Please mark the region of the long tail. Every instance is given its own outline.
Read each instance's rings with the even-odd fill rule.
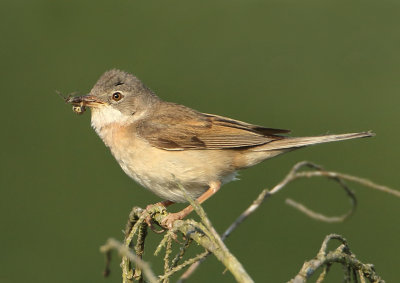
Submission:
[[[370,131],[367,132],[355,133],[342,134],[336,135],[328,135],[308,137],[288,137],[278,140],[273,141],[265,145],[254,148],[254,151],[264,151],[284,149],[293,149],[311,145],[330,142],[339,141],[358,138],[371,137],[376,135]]]

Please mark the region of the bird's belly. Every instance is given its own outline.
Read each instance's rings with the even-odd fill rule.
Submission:
[[[111,148],[114,155],[124,172],[134,180],[160,197],[175,202],[187,202],[187,201],[179,185],[185,188],[192,198],[197,198],[208,189],[211,182],[219,181],[226,183],[235,179],[236,173],[231,165],[232,161],[227,154],[216,150],[209,151],[199,150],[169,151],[156,148],[144,142],[137,142],[135,147],[130,150],[116,151]]]

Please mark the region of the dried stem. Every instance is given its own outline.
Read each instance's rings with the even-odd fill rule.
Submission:
[[[371,282],[378,283],[385,283],[376,273],[372,264],[365,264],[358,260],[352,252],[351,252],[347,242],[342,236],[335,234],[327,235],[323,242],[319,252],[315,258],[304,263],[303,266],[297,275],[287,283],[302,283],[307,281],[319,268],[324,267],[323,271],[319,277],[317,282],[321,282],[325,277],[330,265],[334,263],[341,263],[344,269],[344,282],[351,282],[351,274],[358,274],[362,283],[367,279]],[[340,241],[341,245],[333,251],[327,252],[327,246],[328,242],[334,239]]]
[[[206,248],[210,252],[214,254],[226,267],[232,274],[238,282],[254,282],[247,273],[239,261],[229,251],[207,217],[205,212],[198,202],[190,198],[183,187],[180,188],[184,192],[186,197],[189,201],[198,215],[199,215],[203,223],[198,223],[192,220],[179,220],[174,222],[173,227],[173,231],[180,231],[184,235],[191,238],[199,244]],[[161,223],[165,215],[155,214],[154,219],[157,223]]]
[[[135,248],[135,252],[137,256],[138,256],[141,260],[144,252],[145,239],[147,235],[147,224],[144,222],[139,225],[137,242],[136,243]],[[143,282],[142,270],[141,269],[136,263],[134,277],[137,281],[142,282]]]
[[[192,239],[190,238],[188,238],[184,244],[181,247],[178,254],[175,256],[171,264],[171,269],[177,266],[179,261],[182,259],[186,251],[192,242]]]
[[[156,276],[155,276],[148,263],[144,261],[139,257],[133,253],[130,249],[123,244],[119,242],[114,239],[109,239],[106,243],[105,245],[101,246],[100,251],[104,253],[109,253],[112,249],[116,249],[119,253],[120,254],[136,264],[143,272],[147,278],[150,283],[154,283],[158,282],[158,280]]]
[[[313,211],[302,204],[287,198],[286,203],[297,209],[312,218],[318,220],[330,223],[335,222],[341,222],[351,216],[355,210],[357,203],[355,195],[348,187],[345,183],[344,180],[352,181],[374,189],[378,190],[400,197],[400,191],[394,190],[385,186],[379,185],[369,180],[345,174],[330,171],[326,171],[320,166],[308,161],[303,161],[294,165],[290,171],[281,182],[280,182],[271,190],[264,189],[247,209],[228,227],[221,237],[223,241],[245,220],[259,208],[264,201],[284,188],[291,182],[299,178],[326,177],[336,181],[345,191],[349,197],[351,202],[351,209],[345,214],[341,216],[336,216],[330,217]],[[210,253],[205,253],[203,258],[191,265],[185,273],[183,273],[178,282],[182,282],[189,278]],[[299,172],[304,166],[315,170],[313,171],[305,171]]]

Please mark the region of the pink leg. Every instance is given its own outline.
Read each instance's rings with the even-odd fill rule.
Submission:
[[[176,213],[171,213],[167,216],[166,216],[161,224],[165,227],[169,229],[171,229],[174,221],[183,219],[185,217],[193,211],[193,207],[190,205],[188,206],[182,210]],[[200,196],[197,200],[200,204],[207,200],[209,198],[213,195],[219,190],[221,186],[221,182],[217,181],[219,182],[212,182],[210,185],[209,189]]]

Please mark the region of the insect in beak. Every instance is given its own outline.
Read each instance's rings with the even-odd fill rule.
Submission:
[[[66,103],[73,104],[72,109],[75,113],[79,114],[83,114],[86,110],[86,107],[96,107],[100,105],[105,104],[104,103],[98,100],[95,96],[89,95],[86,95],[82,96],[73,96],[63,97]]]

